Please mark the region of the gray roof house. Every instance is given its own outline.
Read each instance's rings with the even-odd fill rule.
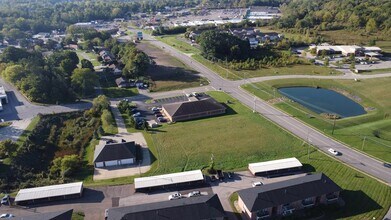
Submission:
[[[162,106],[162,110],[164,114],[168,117],[170,121],[181,121],[190,120],[198,118],[207,117],[222,114],[224,114],[227,108],[212,98],[209,97],[204,99],[184,102],[167,104]]]
[[[94,154],[94,163],[96,168],[108,167],[112,166],[127,165],[134,164],[137,159],[137,146],[133,140],[132,142],[128,142],[108,144],[102,145],[97,145]]]
[[[115,208],[110,208],[108,211],[108,220],[152,220],[175,219],[198,220],[214,219],[221,220],[225,218],[225,212],[221,204],[217,194],[212,195],[204,195],[196,197],[185,198],[176,200],[171,200],[160,202],[143,204],[139,205]]]
[[[14,220],[72,220],[72,217],[73,209],[69,209],[71,210],[58,211],[54,212],[42,213],[30,215],[29,216],[17,217],[11,218]]]
[[[337,201],[339,197],[339,193],[342,189],[323,173],[317,173],[308,175],[279,182],[267,184],[264,185],[238,191],[238,205],[247,216],[250,219],[254,219],[267,218],[275,216],[292,214],[294,210],[306,208],[321,204],[326,204]]]

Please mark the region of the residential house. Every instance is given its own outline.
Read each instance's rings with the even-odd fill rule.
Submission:
[[[226,215],[221,203],[217,194],[210,195],[203,195],[199,196],[159,202],[142,204],[133,206],[129,206],[113,208],[108,209],[108,215],[107,220],[146,220],[169,219],[203,220],[223,220]]]
[[[317,173],[287,180],[263,185],[238,191],[238,205],[243,213],[250,219],[260,219],[287,215],[292,214],[296,210],[313,207],[322,204],[328,204],[338,201],[340,192],[342,189],[323,173]]]
[[[123,77],[119,77],[121,78],[117,78],[115,81],[116,83],[119,88],[124,88],[135,87],[136,85],[135,81],[133,80],[129,80]]]
[[[138,150],[139,152],[139,147],[133,140],[132,142],[112,143],[113,144],[98,145],[95,150],[94,155],[94,164],[96,168],[109,167],[113,166],[128,165],[135,164],[137,160]]]

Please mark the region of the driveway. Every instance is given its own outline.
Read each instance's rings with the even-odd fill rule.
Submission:
[[[150,164],[151,164],[150,152],[148,148],[146,140],[141,132],[133,133],[128,133],[123,119],[117,107],[117,102],[112,102],[111,107],[118,129],[118,134],[109,136],[102,137],[98,144],[101,146],[106,144],[106,140],[110,139],[114,140],[119,144],[123,139],[127,141],[133,141],[141,146],[142,156],[142,160],[140,164],[127,166],[120,166],[105,168],[95,168],[94,173],[93,180],[101,180],[129,176],[139,175],[146,172],[151,168]]]

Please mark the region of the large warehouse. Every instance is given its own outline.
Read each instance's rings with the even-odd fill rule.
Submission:
[[[257,163],[253,163],[249,164],[248,168],[250,172],[254,175],[268,176],[273,175],[281,174],[289,172],[296,171],[301,169],[302,165],[298,159],[296,158],[288,158],[284,159],[269,161]]]
[[[26,204],[57,200],[74,198],[78,198],[82,196],[83,188],[83,182],[74,182],[76,183],[61,184],[57,185],[53,185],[41,187],[22,189],[18,193],[15,198],[15,204]]]
[[[142,189],[151,189],[161,187],[163,188],[166,187],[188,184],[204,183],[204,177],[201,171],[202,170],[192,170],[194,171],[189,171],[162,175],[154,176],[147,177],[137,178],[134,179],[135,189],[136,191]]]

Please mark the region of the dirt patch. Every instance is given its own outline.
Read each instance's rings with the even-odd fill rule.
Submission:
[[[207,81],[203,78],[197,72],[193,70],[177,59],[173,57],[168,53],[164,51],[164,48],[158,48],[154,46],[147,43],[141,43],[137,45],[137,48],[143,51],[155,61],[155,65],[151,65],[147,71],[147,75],[152,81],[151,91],[165,91],[182,89],[191,87],[195,87],[200,86],[200,84],[206,85]]]

